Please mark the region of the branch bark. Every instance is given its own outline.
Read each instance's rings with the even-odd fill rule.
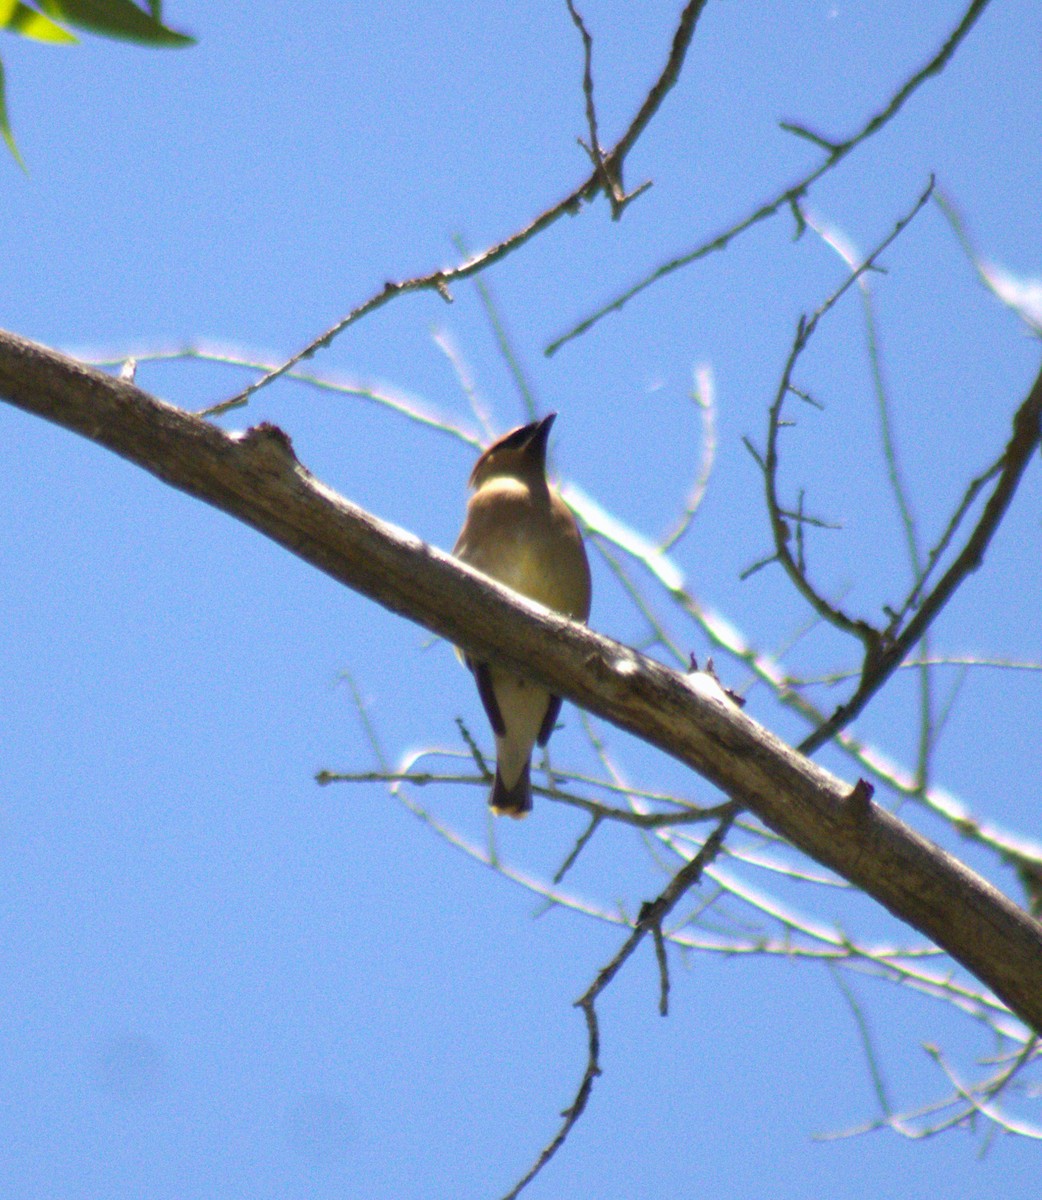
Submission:
[[[275,426],[261,425],[241,434],[229,433],[119,380],[15,335],[0,332],[0,396],[24,409],[89,438],[193,496],[235,516],[342,583],[478,655],[496,658],[689,765],[810,856],[862,889],[899,918],[918,929],[991,988],[1024,1022],[1042,1034],[1042,925],[977,874],[872,802],[867,786],[850,786],[797,752],[734,706],[709,676],[682,675],[635,651],[528,602],[401,529],[384,523],[322,485],[296,460],[289,438]]]

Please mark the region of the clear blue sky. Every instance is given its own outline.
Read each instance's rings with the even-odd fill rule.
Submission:
[[[375,766],[342,672],[352,674],[390,760],[426,744],[460,748],[456,716],[490,742],[471,683],[445,645],[345,590],[245,528],[74,436],[0,404],[0,1035],[0,1192],[22,1198],[499,1197],[550,1139],[585,1065],[585,1028],[572,1003],[622,941],[619,928],[561,908],[539,918],[537,897],[449,846],[380,786],[318,788],[313,773]],[[580,43],[562,2],[218,5],[169,0],[167,21],[198,36],[195,49],[160,53],[89,38],[67,50],[0,39],[12,120],[30,175],[3,156],[2,325],[48,344],[96,357],[206,343],[278,360],[391,280],[456,261],[455,234],[477,249],[514,231],[584,178]],[[675,559],[695,594],[765,651],[783,653],[808,616],[775,569],[741,583],[738,573],[769,551],[760,480],[741,436],[759,443],[796,322],[844,278],[836,254],[783,216],[665,281],[547,360],[544,345],[626,284],[727,226],[815,164],[821,152],[777,128],[785,118],[838,137],[855,130],[948,35],[960,4],[806,2],[708,5],[680,82],[627,164],[627,183],[655,182],[616,224],[602,201],[561,223],[487,276],[542,410],[558,409],[554,451],[559,474],[652,539],[668,530],[702,453],[691,373],[708,364],[715,384],[719,453],[707,500]],[[604,1074],[571,1141],[525,1195],[550,1199],[792,1198],[1037,1196],[1037,1153],[1029,1142],[954,1135],[916,1145],[888,1134],[823,1144],[812,1137],[873,1118],[879,1111],[849,1008],[824,968],[775,960],[674,955],[670,1017],[660,1019],[654,956],[645,946],[601,1003]],[[887,233],[935,173],[986,258],[1021,278],[1042,276],[1042,157],[1038,118],[1042,16],[1031,0],[995,0],[949,69],[808,196],[808,208],[865,250]],[[1039,365],[1038,343],[982,288],[939,211],[929,206],[890,254],[873,287],[905,476],[929,544],[971,477],[996,456]],[[785,488],[844,529],[813,541],[813,565],[826,590],[868,616],[899,597],[909,572],[883,467],[860,309],[854,296],[822,326],[802,376],[826,410],[798,412]],[[224,425],[277,421],[314,474],[361,505],[447,549],[460,523],[472,449],[364,400],[289,384],[268,389]],[[427,410],[477,433],[466,395],[434,335],[452,338],[501,431],[526,417],[474,290],[460,286],[451,308],[435,296],[402,299],[343,335],[312,367],[409,396]],[[934,760],[934,780],[989,822],[1038,837],[1039,674],[972,671],[959,692]],[[936,627],[935,652],[1038,660],[1042,640],[1038,462],[985,566]],[[898,1107],[927,1103],[946,1088],[920,1044],[934,1040],[966,1071],[989,1042],[938,1004],[868,983],[860,994]],[[602,134],[613,140],[662,64],[680,3],[589,3]],[[582,858],[567,887],[592,906],[635,910],[664,880],[635,838],[608,832]],[[504,863],[545,880],[575,843],[581,817],[544,799],[530,821],[495,829]],[[219,366],[142,364],[140,385],[186,408],[220,401],[251,377]],[[857,733],[907,768],[916,754],[915,684],[902,679],[858,722]],[[628,778],[707,801],[711,790],[650,750],[604,730]],[[410,793],[441,821],[482,846],[488,833],[481,790],[448,785]],[[638,639],[643,626],[598,558],[592,624],[615,637]],[[853,648],[818,632],[783,657],[806,674],[857,665]],[[591,768],[577,713],[567,708],[554,762]],[[790,739],[805,730],[754,688],[749,711]],[[862,906],[865,935],[914,938]],[[931,837],[946,837],[939,822],[908,805],[904,815]],[[717,657],[728,683],[748,681],[739,665]],[[822,759],[852,779],[847,759]]]

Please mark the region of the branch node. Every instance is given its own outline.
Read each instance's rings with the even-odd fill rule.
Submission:
[[[783,121],[778,123],[782,130],[808,141],[826,151],[829,155],[834,156],[838,154],[846,148],[848,143],[836,142],[812,131],[806,127],[793,122]]]
[[[244,448],[249,450],[260,459],[267,459],[269,463],[283,467],[288,464],[294,466],[300,465],[288,434],[278,426],[270,422],[263,422],[240,433],[235,433],[228,435]]]
[[[795,224],[795,230],[793,236],[793,241],[798,241],[803,235],[807,227],[807,223],[800,204],[801,195],[798,193],[791,196],[789,200],[789,206],[793,216]]]
[[[845,805],[850,812],[857,815],[867,814],[871,807],[872,798],[874,794],[874,786],[864,778],[859,778],[857,782],[844,800]]]

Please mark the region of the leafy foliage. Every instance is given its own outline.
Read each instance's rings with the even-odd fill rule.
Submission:
[[[54,44],[76,43],[79,39],[65,26],[72,26],[105,37],[153,47],[182,47],[195,44],[195,38],[163,25],[160,0],[150,2],[145,11],[130,0],[38,0],[38,9],[16,0],[0,0],[0,29],[31,40]],[[22,168],[26,167],[13,136],[6,104],[3,68],[0,62],[0,131],[11,153]]]

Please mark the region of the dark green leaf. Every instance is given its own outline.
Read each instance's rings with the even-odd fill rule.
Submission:
[[[40,5],[51,17],[104,36],[156,46],[185,46],[194,44],[195,39],[166,27],[156,15],[160,5],[150,4],[151,12],[145,12],[130,0],[40,0]]]

